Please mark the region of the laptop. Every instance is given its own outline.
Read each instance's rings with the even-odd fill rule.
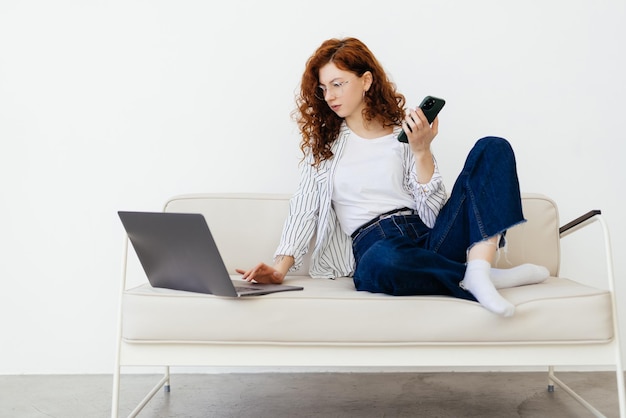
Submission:
[[[203,215],[195,213],[146,212],[118,211],[118,214],[141,264],[151,285],[158,288],[164,288],[209,294],[225,297],[236,297],[260,295],[286,291],[302,290],[304,287],[281,284],[263,284],[231,279],[211,233]]]

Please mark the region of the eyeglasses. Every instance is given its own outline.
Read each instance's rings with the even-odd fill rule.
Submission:
[[[316,88],[315,97],[320,100],[325,100],[328,93],[329,93],[334,97],[340,97],[343,93],[343,86],[349,83],[349,80],[340,82],[334,81],[327,87],[321,85]]]

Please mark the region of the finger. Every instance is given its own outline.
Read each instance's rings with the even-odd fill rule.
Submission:
[[[402,123],[403,124],[403,128],[406,134],[412,133],[413,131],[409,121],[409,116],[407,115]],[[411,119],[411,123],[415,123],[412,121]]]
[[[415,130],[419,130],[426,126],[417,110],[413,110],[409,115],[412,122],[413,122]]]
[[[246,279],[250,272],[242,269],[235,269],[236,272],[240,274],[242,274],[242,279]]]
[[[411,111],[406,117],[406,123],[412,133],[420,129],[421,122],[419,118],[415,113],[415,112]]]
[[[429,125],[428,121],[422,109],[418,107],[415,111],[416,116],[419,120],[423,126]]]
[[[235,270],[237,273],[245,275],[246,271],[247,270],[239,269],[236,268]]]
[[[241,273],[242,275],[242,279],[247,281],[251,281],[254,274],[255,268],[245,271],[245,270],[238,269],[237,272]]]
[[[402,127],[406,134],[412,133],[415,126],[415,122],[413,118],[412,119],[410,115],[412,110],[410,108],[406,108],[408,109],[405,109],[405,115],[404,119],[401,124]]]
[[[434,134],[436,135],[438,132],[438,128],[439,122],[438,117],[435,117],[431,126],[431,128]]]
[[[263,263],[259,263],[250,270],[246,278],[247,281],[253,281],[258,275],[262,275],[263,270],[265,266],[265,264]]]

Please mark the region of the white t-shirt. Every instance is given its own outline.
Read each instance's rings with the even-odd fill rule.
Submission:
[[[352,132],[347,139],[346,146],[338,163],[334,179],[332,199],[334,209],[342,229],[349,236],[362,225],[383,213],[404,207],[415,209],[415,202],[412,196],[403,186],[403,146],[393,134],[373,139],[364,139]]]

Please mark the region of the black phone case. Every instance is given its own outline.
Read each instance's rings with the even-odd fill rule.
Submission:
[[[426,96],[423,100],[419,106],[421,108],[425,115],[429,124],[431,124],[445,104],[445,100],[437,97],[431,96]],[[398,141],[408,143],[408,139],[405,132],[403,130],[398,136]]]

